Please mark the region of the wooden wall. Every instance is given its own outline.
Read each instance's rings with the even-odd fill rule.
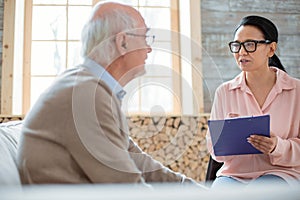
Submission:
[[[209,112],[216,87],[225,81],[231,79],[240,72],[228,48],[228,42],[233,39],[233,32],[242,17],[252,14],[265,16],[273,21],[277,26],[279,30],[279,47],[277,54],[286,68],[288,73],[295,77],[300,78],[300,48],[298,44],[300,44],[300,0],[221,0],[201,0],[202,35],[203,55],[204,88],[205,92],[204,96],[205,112]]]

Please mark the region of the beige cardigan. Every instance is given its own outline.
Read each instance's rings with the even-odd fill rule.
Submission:
[[[106,84],[92,75],[83,66],[68,70],[59,77],[40,97],[26,117],[24,123],[18,156],[18,165],[22,182],[26,184],[51,183],[116,183],[159,182],[189,182],[192,180],[182,175],[174,172],[163,166],[141,150],[131,139],[128,134],[129,131],[126,119],[122,113],[120,100],[115,96]]]

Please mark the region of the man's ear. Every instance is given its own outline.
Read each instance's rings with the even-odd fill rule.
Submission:
[[[276,42],[272,42],[270,45],[270,50],[268,56],[271,57],[275,54],[277,47],[277,43]]]
[[[127,53],[127,39],[128,39],[126,34],[125,32],[121,32],[117,34],[116,37],[116,41],[115,39],[116,45],[116,47],[120,55],[125,55],[123,54]]]

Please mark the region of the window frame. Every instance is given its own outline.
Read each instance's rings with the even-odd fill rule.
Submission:
[[[14,35],[10,33],[14,33],[15,25],[15,0],[11,0],[13,1],[4,1],[3,24],[3,36],[2,41],[3,45],[2,54],[2,68],[1,91],[1,114],[4,115],[12,114],[12,102],[13,92],[12,94],[13,88],[13,67],[9,67],[9,66],[13,66],[14,62]]]
[[[14,55],[13,48],[6,48],[9,47],[14,47],[14,35],[9,33],[14,33],[15,19],[16,0],[9,1],[4,1],[3,46],[2,80],[1,81],[1,114],[12,114],[13,100],[12,102],[13,94],[13,67],[7,67],[13,65],[14,61]],[[22,114],[26,114],[30,107],[30,89],[31,75],[30,71],[31,51],[31,28],[27,28],[32,26],[32,1],[26,1],[24,9],[25,16],[24,21],[24,27],[26,27],[26,31],[24,31],[23,75]],[[192,90],[197,99],[193,101],[193,114],[196,115],[203,112],[203,95],[202,78],[198,71],[202,72],[202,64],[201,66],[202,56],[201,45],[191,45],[191,53],[192,77]],[[190,0],[190,20],[191,24],[190,37],[193,43],[201,44],[201,20],[191,20],[196,18],[201,19],[200,7],[201,1]],[[171,26],[172,30],[180,31],[179,6],[179,0],[171,0],[171,19],[177,19],[175,20],[171,20]],[[173,75],[173,83],[174,93],[180,97],[182,103],[182,80],[175,80]],[[174,73],[178,73],[181,74],[181,63],[180,56],[172,56],[173,69]],[[174,100],[174,106],[172,114],[177,115],[182,114],[180,111],[180,106],[176,100]],[[180,42],[172,43],[174,49],[180,49]],[[99,1],[93,0],[94,4]],[[197,24],[193,21],[199,22]]]

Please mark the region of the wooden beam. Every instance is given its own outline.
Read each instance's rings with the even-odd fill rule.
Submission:
[[[3,34],[3,45],[2,66],[2,70],[1,93],[1,114],[12,114],[12,106],[13,86],[13,82],[14,50],[14,46],[15,12],[15,0],[5,0],[4,3],[4,11]]]
[[[179,20],[179,4],[178,0],[172,0],[171,3],[171,38],[172,52],[176,52],[172,54],[172,63],[173,69],[172,67],[173,75],[173,79],[172,77],[173,83],[173,92],[176,96],[173,97],[173,114],[177,115],[182,114],[182,107],[181,109],[183,98],[182,100],[181,79],[181,75],[180,77],[181,72],[180,51],[180,47]],[[179,97],[180,99],[177,98]]]
[[[32,1],[30,0],[25,2],[25,7],[24,28],[24,37],[24,41],[23,62],[23,98],[22,113],[25,114],[29,111],[30,107],[31,81],[31,42],[32,36],[31,38],[32,30]]]
[[[202,33],[201,26],[201,0],[190,0],[190,20],[192,24],[191,25],[191,35],[192,43],[191,47],[192,75],[192,82],[194,94],[196,98],[196,103],[194,100],[194,106],[193,104],[194,110],[194,114],[199,114],[204,112],[203,84],[202,65],[202,44],[201,37],[202,39],[201,31]]]

